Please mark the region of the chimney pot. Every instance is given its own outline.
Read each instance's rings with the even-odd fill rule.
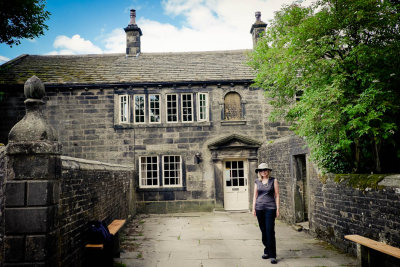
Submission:
[[[136,20],[136,10],[132,9],[130,11],[130,21],[129,25],[136,25],[135,18]]]
[[[135,19],[136,19],[136,11],[132,8],[130,11],[130,21],[127,27],[125,28],[124,29],[126,33],[127,46],[126,47],[126,56],[137,56],[140,54],[141,48],[140,37],[142,33],[141,29],[137,26]]]
[[[250,33],[252,34],[253,44],[253,49],[256,47],[258,40],[263,34],[265,32],[267,25],[266,23],[261,20],[261,13],[260,11],[256,11],[255,14],[256,20],[254,24],[252,25]]]
[[[260,11],[256,11],[255,13],[256,21],[257,22],[261,21],[261,12]]]

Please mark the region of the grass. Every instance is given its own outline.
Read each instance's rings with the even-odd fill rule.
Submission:
[[[325,255],[321,255],[323,256],[312,256],[309,258],[327,258],[327,256]]]

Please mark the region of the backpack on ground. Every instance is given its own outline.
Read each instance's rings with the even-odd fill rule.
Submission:
[[[88,238],[88,243],[95,244],[103,244],[106,246],[110,245],[112,241],[112,236],[109,231],[107,226],[106,225],[103,221],[91,221],[90,223],[89,221]]]

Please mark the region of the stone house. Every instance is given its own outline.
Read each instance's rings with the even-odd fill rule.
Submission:
[[[141,53],[140,39],[142,32],[135,21],[135,11],[131,10],[131,22],[125,29],[127,40],[126,54],[51,56],[23,55],[1,66],[0,77],[1,105],[0,142],[7,144],[7,132],[24,115],[23,96],[23,83],[34,74],[46,85],[47,108],[45,115],[58,134],[63,147],[63,154],[68,156],[134,166],[136,173],[138,209],[147,212],[161,212],[199,210],[211,210],[216,207],[231,210],[248,209],[252,198],[252,185],[255,178],[254,170],[258,164],[258,149],[263,142],[284,136],[289,133],[288,126],[268,121],[268,114],[271,108],[260,89],[251,87],[254,72],[246,63],[249,50],[172,53]],[[256,22],[250,27],[254,45],[266,25],[256,12]]]
[[[69,196],[67,203],[71,205],[67,219],[80,212],[82,207],[74,204],[86,197],[87,210],[93,209],[93,196],[113,196],[124,179],[117,179],[103,170],[103,163],[124,165],[133,172],[135,188],[133,196],[137,212],[163,213],[168,212],[226,210],[248,210],[251,206],[255,169],[259,162],[268,162],[279,180],[281,209],[281,219],[291,223],[302,223],[312,233],[345,251],[355,252],[355,245],[344,240],[344,234],[359,234],[397,246],[400,242],[398,227],[400,223],[400,175],[386,176],[375,189],[361,190],[319,175],[309,158],[309,152],[304,141],[290,132],[288,125],[281,122],[271,123],[268,118],[272,108],[261,89],[252,87],[253,71],[246,63],[249,50],[175,53],[140,53],[140,39],[142,32],[135,22],[135,12],[131,11],[131,22],[125,29],[127,37],[127,48],[125,54],[54,56],[23,55],[0,66],[0,143],[7,144],[9,131],[25,114],[24,82],[35,74],[46,86],[46,108],[43,112],[47,122],[54,128],[61,144],[66,175],[81,194]],[[93,210],[100,211],[100,217],[111,210],[120,217],[121,209],[118,205],[102,207],[112,202],[98,197],[100,203]],[[256,12],[256,21],[250,29],[254,45],[266,25]],[[77,218],[73,230],[65,223],[65,240],[73,240],[76,230],[81,228],[83,218]],[[0,187],[4,187],[5,173],[4,149],[0,145]],[[69,157],[79,158],[80,165],[94,164],[101,175],[91,168],[76,168]],[[61,184],[66,183],[64,192],[69,193],[70,184],[61,178]],[[0,204],[5,202],[0,189]],[[104,185],[109,180],[113,181],[107,189]],[[5,219],[0,216],[0,227]],[[67,261],[74,261],[69,255]]]

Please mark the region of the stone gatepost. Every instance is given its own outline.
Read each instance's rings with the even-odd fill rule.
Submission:
[[[8,158],[5,189],[5,253],[4,266],[59,266],[59,237],[57,217],[60,191],[60,179],[61,173],[60,158],[61,146],[57,141],[57,137],[52,127],[46,123],[42,113],[45,103],[42,99],[45,95],[45,87],[38,77],[34,76],[27,80],[24,87],[26,111],[25,117],[13,127],[9,134],[9,142],[7,148],[7,154]]]

